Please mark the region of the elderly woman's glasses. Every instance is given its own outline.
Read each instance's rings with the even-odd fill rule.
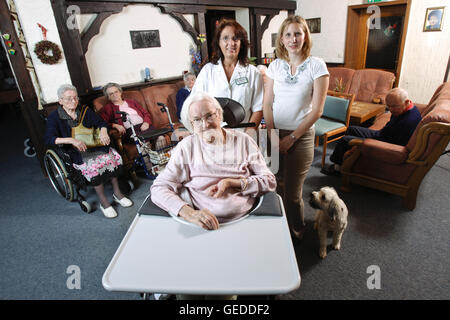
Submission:
[[[65,97],[61,99],[66,102],[70,102],[74,101],[74,102],[78,101],[78,97],[76,96],[72,97]]]
[[[221,38],[220,39],[220,40],[226,43],[231,42],[229,41],[235,42],[239,42],[241,39],[237,37],[233,36],[235,37],[231,37],[225,36]]]
[[[107,93],[108,96],[111,96],[115,94],[120,93],[120,91],[116,89],[116,90],[108,92]]]
[[[217,110],[216,112],[207,114],[203,117],[199,118],[196,118],[192,120],[191,121],[194,127],[199,127],[202,125],[203,121],[206,121],[208,123],[212,123],[216,120],[217,116]]]

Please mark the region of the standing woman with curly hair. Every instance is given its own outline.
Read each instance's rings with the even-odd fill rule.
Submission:
[[[314,124],[320,117],[322,113],[329,83],[329,74],[325,62],[320,58],[310,56],[310,51],[312,46],[310,32],[305,20],[299,16],[289,16],[282,24],[277,35],[276,48],[277,59],[270,64],[266,73],[263,108],[267,129],[279,129],[279,135],[275,138],[279,140],[280,162],[280,169],[277,174],[277,181],[284,181],[279,186],[279,193],[282,194],[287,213],[288,222],[293,234],[298,239],[302,238],[305,225],[304,218],[304,206],[302,198],[302,187],[314,157]]]
[[[212,53],[210,61],[202,68],[192,89],[192,93],[201,91],[206,92],[216,97],[223,97],[230,98],[237,101],[245,108],[246,114],[243,122],[255,122],[257,128],[262,118],[263,80],[261,75],[254,65],[249,64],[248,53],[249,44],[247,33],[243,27],[236,20],[226,19],[222,19],[217,26],[212,42]],[[189,124],[187,110],[183,107],[181,117],[183,124],[189,128]]]

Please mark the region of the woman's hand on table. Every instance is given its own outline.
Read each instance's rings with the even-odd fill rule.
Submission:
[[[180,216],[187,221],[198,225],[207,230],[217,230],[219,227],[219,223],[215,215],[211,213],[211,211],[207,209],[196,210],[185,204],[180,210],[179,215]]]

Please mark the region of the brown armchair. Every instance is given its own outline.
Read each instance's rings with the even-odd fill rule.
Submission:
[[[338,91],[345,93],[350,93],[355,95],[355,101],[370,103],[379,103],[384,104],[384,99],[387,93],[393,86],[395,79],[394,73],[377,69],[357,69],[359,70],[343,67],[332,67],[328,68],[330,74],[329,90]]]
[[[342,191],[351,191],[351,184],[357,184],[399,195],[403,198],[402,205],[411,210],[415,209],[417,194],[421,183],[424,177],[445,150],[450,140],[450,82],[441,85],[436,91],[429,103],[422,111],[422,119],[406,146],[400,146],[372,139],[361,140],[357,139],[352,140],[349,144],[355,147],[352,153],[345,158],[341,167],[342,181]]]
[[[389,90],[392,89],[395,79],[395,75],[391,72],[375,69],[360,69],[355,71],[352,80],[350,88],[348,92],[355,95],[355,101],[358,101],[370,103],[378,103],[385,104],[385,97]]]
[[[350,68],[342,67],[331,67],[327,69],[330,73],[329,86],[328,90],[336,91],[338,92],[349,93],[349,91],[355,70]]]

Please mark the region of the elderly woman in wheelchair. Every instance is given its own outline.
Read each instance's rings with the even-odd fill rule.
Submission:
[[[156,178],[151,188],[151,200],[158,206],[173,216],[179,216],[188,221],[209,230],[218,229],[220,223],[234,220],[244,216],[251,210],[256,198],[264,193],[276,190],[276,178],[267,167],[264,159],[257,145],[250,136],[240,131],[222,128],[223,110],[218,101],[208,93],[192,93],[187,99],[184,106],[188,108],[188,114],[189,120],[183,119],[184,125],[191,124],[194,134],[183,139],[173,151],[172,156],[164,171]],[[181,190],[186,190],[185,194],[189,194],[188,200],[181,195]]]
[[[110,147],[110,139],[107,132],[107,124],[94,111],[87,107],[78,105],[78,100],[77,89],[71,85],[63,85],[58,89],[59,107],[49,115],[44,139],[46,144],[51,147],[60,146],[70,158],[73,168],[79,171],[89,185],[93,185],[100,202],[100,207],[104,215],[108,218],[113,218],[117,216],[117,213],[107,198],[104,191],[104,182],[111,180],[113,188],[113,200],[125,208],[133,205],[132,201],[125,197],[122,193],[119,186],[118,177],[122,168],[122,159],[115,149]],[[90,148],[82,141],[73,137],[72,130],[80,124],[87,128],[100,128],[99,138],[101,146]]]

